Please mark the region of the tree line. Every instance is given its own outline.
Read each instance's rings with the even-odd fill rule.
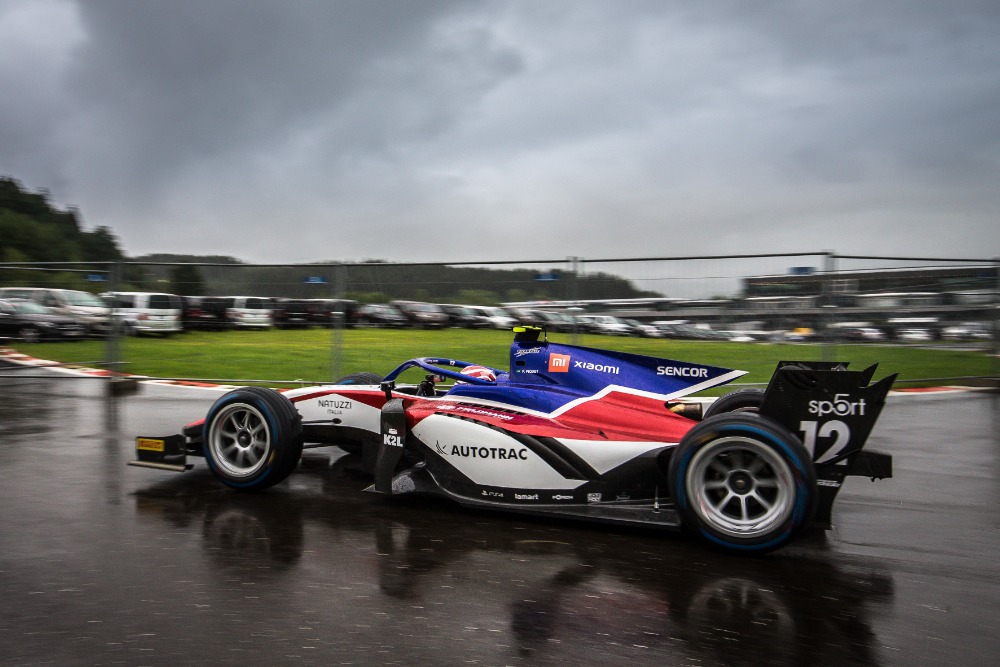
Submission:
[[[660,295],[636,289],[627,279],[604,273],[580,274],[557,267],[502,269],[466,266],[396,264],[381,260],[347,264],[331,262],[282,267],[250,266],[233,257],[159,254],[130,258],[123,253],[112,229],[102,226],[88,232],[81,228],[79,212],[75,208],[61,209],[54,205],[46,191],[32,192],[10,177],[0,177],[0,285],[42,285],[98,292],[114,288],[120,290],[164,291],[184,295],[247,295],[296,298],[346,298],[368,303],[385,302],[396,299],[487,305],[511,301],[628,298]],[[123,263],[121,272],[111,275],[107,262]],[[72,268],[44,266],[53,262],[75,263]]]
[[[86,286],[86,277],[104,262],[121,261],[124,257],[116,237],[110,228],[102,226],[90,231],[82,229],[78,212],[75,208],[61,209],[53,205],[46,191],[31,192],[11,177],[0,177],[0,265],[0,280],[7,284],[23,283],[27,280],[35,284],[64,286],[81,288]],[[9,269],[10,264],[31,263],[45,264],[52,262],[76,262],[76,267],[27,272],[23,269]]]
[[[546,300],[635,298],[660,294],[638,290],[627,279],[604,273],[578,274],[558,267],[539,269],[499,269],[482,267],[393,263],[377,260],[342,264],[334,262],[278,267],[247,265],[231,258],[207,258],[197,256],[158,254],[136,258],[149,282],[172,285],[174,293],[191,295],[208,294],[250,295],[295,298],[344,298],[366,303],[382,303],[397,299],[445,303],[494,305],[505,302]]]

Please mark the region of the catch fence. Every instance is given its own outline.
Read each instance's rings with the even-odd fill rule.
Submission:
[[[7,264],[0,266],[0,298],[28,288],[81,291],[102,296],[110,305],[107,331],[86,342],[23,341],[24,328],[6,327],[1,344],[25,354],[105,369],[112,373],[196,381],[282,385],[329,382],[358,371],[384,373],[409,356],[438,356],[476,361],[504,368],[512,324],[543,325],[552,340],[734,367],[764,368],[783,358],[876,361],[900,366],[900,384],[976,384],[996,382],[1000,301],[1000,260],[840,255],[833,252],[746,255],[630,258],[580,258],[479,262],[255,264],[128,261],[114,264]],[[159,331],[161,312],[135,300],[135,294],[171,295],[180,310],[180,332]],[[758,369],[746,378],[750,384],[767,381]],[[266,321],[252,318],[267,310]]]

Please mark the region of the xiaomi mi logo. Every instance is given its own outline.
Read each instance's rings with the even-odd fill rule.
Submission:
[[[553,373],[568,372],[570,367],[570,355],[551,353],[549,356],[548,372]]]

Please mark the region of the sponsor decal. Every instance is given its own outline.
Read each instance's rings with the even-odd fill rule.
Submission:
[[[496,447],[464,446],[454,445],[449,449],[442,447],[437,441],[435,445],[438,454],[445,456],[456,456],[464,458],[501,460],[515,460],[526,461],[528,449],[524,448],[510,447],[512,448]]]
[[[538,354],[543,351],[541,347],[534,347],[532,348],[518,349],[515,353],[515,357],[519,357],[531,354]]]
[[[165,441],[161,439],[147,438],[140,437],[136,439],[136,448],[139,450],[159,452],[165,452]]]
[[[353,406],[351,401],[347,400],[339,400],[319,399],[317,402],[318,406],[326,409],[327,414],[339,415],[343,414],[345,410],[351,410]]]
[[[832,414],[839,416],[852,416],[857,415],[864,416],[866,407],[865,400],[861,399],[853,402],[848,400],[849,394],[834,394],[833,401],[825,400],[813,400],[809,402],[808,407],[809,413],[814,415],[821,416]]]
[[[482,496],[492,498],[502,498],[505,496],[502,492],[483,489],[481,493]]]
[[[685,367],[665,366],[658,366],[656,370],[657,375],[680,377],[701,378],[708,378],[708,370],[704,368]]]
[[[552,500],[557,501],[573,500],[574,498],[572,495],[556,494],[552,496]]]
[[[450,403],[440,404],[439,409],[443,411],[451,411],[509,421],[514,420],[513,416],[487,409],[468,406]]]
[[[350,409],[352,405],[351,401],[345,400],[328,400],[320,399],[318,402],[319,407],[339,409]]]
[[[551,353],[549,356],[548,370],[550,373],[569,372],[570,364],[570,355]]]
[[[602,493],[587,493],[587,503],[594,503],[601,502],[602,498]]]
[[[389,428],[387,433],[383,434],[383,445],[397,447],[403,447],[403,437],[399,435],[397,429],[393,428]]]
[[[841,483],[833,480],[828,480],[820,479],[816,481],[817,486],[824,486],[837,488],[841,487]]]
[[[515,493],[514,496],[516,500],[524,500],[535,501],[539,500],[539,494],[535,493],[536,494],[527,494]]]
[[[589,362],[576,361],[574,364],[574,368],[578,368],[586,370],[601,372],[612,374],[619,374],[620,370],[617,366],[601,364],[596,364]]]

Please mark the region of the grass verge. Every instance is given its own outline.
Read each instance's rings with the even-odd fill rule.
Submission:
[[[167,338],[145,337],[122,339],[119,354],[124,372],[155,377],[219,380],[259,380],[277,384],[295,379],[318,384],[352,372],[366,371],[384,375],[408,357],[437,356],[465,360],[508,369],[508,351],[512,333],[505,331],[473,331],[454,329],[427,331],[362,329],[337,332],[319,329],[289,331],[271,330],[255,331],[191,332]],[[848,360],[856,370],[878,362],[877,378],[896,372],[907,387],[963,382],[959,379],[996,375],[996,359],[983,352],[896,345],[845,345],[833,347],[808,344],[777,344],[688,341],[580,335],[578,343],[582,345],[745,370],[750,373],[741,382],[766,383],[777,363],[783,360]],[[15,349],[29,355],[64,363],[97,364],[108,358],[105,341],[94,340],[69,343],[12,344]],[[570,343],[570,335],[550,335],[553,342]]]

